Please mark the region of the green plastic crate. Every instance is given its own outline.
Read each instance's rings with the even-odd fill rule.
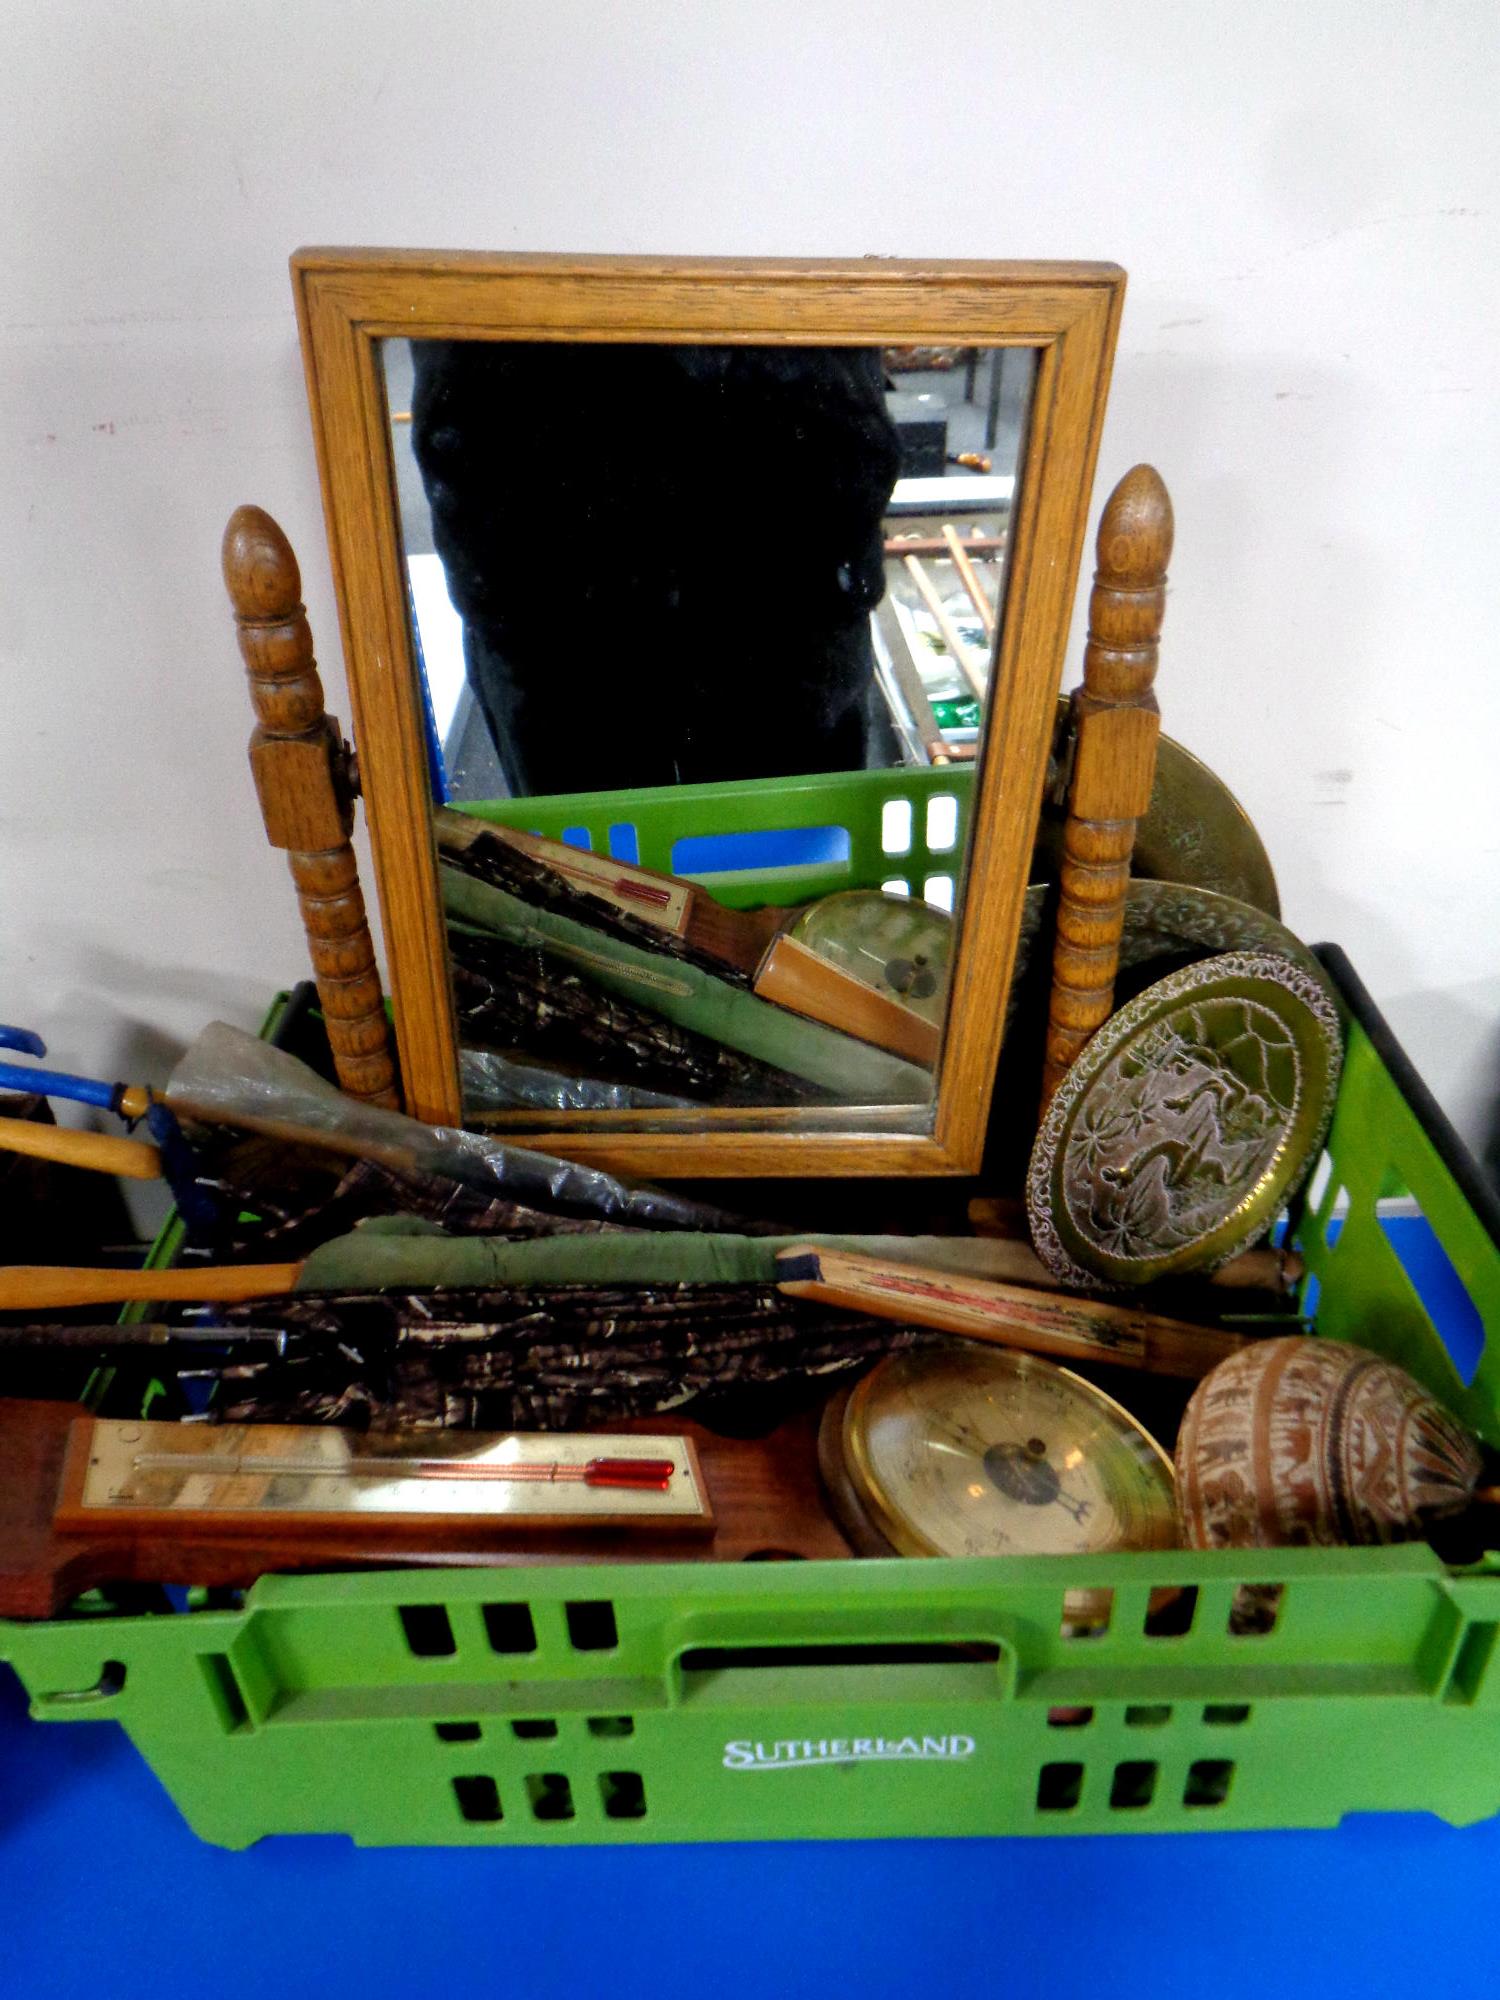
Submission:
[[[898,768],[672,787],[650,791],[556,795],[486,802],[463,808],[479,817],[556,840],[568,837],[600,854],[621,853],[620,829],[628,829],[640,866],[710,882],[716,899],[733,907],[754,907],[769,901],[809,901],[842,889],[878,887],[898,879],[919,898],[929,878],[952,878],[961,861],[974,782],[973,766]],[[803,832],[831,828],[847,838],[847,857],[836,861],[715,869],[700,876],[677,865],[683,841]],[[931,816],[934,801],[952,799],[952,811]],[[896,808],[889,832],[885,818],[888,805]]]
[[[362,1844],[605,1842],[1319,1826],[1352,1812],[1425,1809],[1462,1824],[1500,1809],[1500,1558],[1457,1572],[1421,1546],[1380,1550],[808,1564],[573,1566],[263,1579],[238,1610],[0,1626],[0,1650],[25,1680],[37,1718],[119,1720],[202,1837],[236,1848],[272,1832],[345,1832]],[[1388,1350],[1500,1442],[1500,1218],[1494,1201],[1336,952],[1328,954],[1355,1014],[1323,1188],[1299,1224],[1322,1331]],[[1450,1256],[1490,1341],[1464,1384],[1379,1224],[1377,1201],[1413,1195]],[[1251,1636],[1229,1630],[1238,1590],[1280,1588],[1273,1628]],[[1065,1602],[1077,1590],[1112,1593],[1107,1630],[1073,1637]],[[1154,1630],[1153,1594],[1177,1594],[1169,1629]]]

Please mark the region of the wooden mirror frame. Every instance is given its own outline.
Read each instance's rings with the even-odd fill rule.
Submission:
[[[624,258],[313,248],[295,252],[291,265],[379,899],[406,1108],[431,1123],[461,1122],[456,1039],[380,345],[385,338],[415,338],[1026,347],[1038,357],[1011,532],[1004,609],[970,823],[958,951],[929,1132],[863,1128],[855,1108],[845,1129],[829,1129],[838,1107],[572,1114],[590,1126],[574,1131],[566,1116],[516,1136],[518,1143],[629,1173],[665,1176],[949,1175],[975,1172],[981,1160],[1126,277],[1112,264]]]

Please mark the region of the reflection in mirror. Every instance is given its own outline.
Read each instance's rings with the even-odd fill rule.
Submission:
[[[961,900],[967,821],[1005,592],[1007,545],[1036,363],[1032,350],[388,340],[383,346],[393,456],[429,759],[468,1123],[523,1125],[569,1114],[643,1114],[678,1127],[703,1108],[844,1107],[881,1129],[928,1130]]]

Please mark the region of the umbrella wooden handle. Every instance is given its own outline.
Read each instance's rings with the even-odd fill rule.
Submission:
[[[19,1119],[0,1118],[0,1150],[135,1179],[159,1178],[162,1170],[158,1149],[143,1142],[116,1136],[76,1130]]]
[[[24,1311],[134,1301],[237,1301],[287,1293],[294,1288],[302,1266],[296,1263],[175,1269],[163,1271],[16,1265],[0,1267],[0,1311]]]
[[[1042,1099],[1043,1112],[1071,1064],[1111,1012],[1136,824],[1150,807],[1160,720],[1153,692],[1173,535],[1172,506],[1164,483],[1152,466],[1139,465],[1124,476],[1106,503],[1097,535],[1097,568],[1091,600],[1083,686],[1074,697],[1075,748],[1063,849]]]

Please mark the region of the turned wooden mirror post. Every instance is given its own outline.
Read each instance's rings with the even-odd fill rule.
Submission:
[[[1136,823],[1150,807],[1160,719],[1153,691],[1173,536],[1173,513],[1166,488],[1155,468],[1139,464],[1121,479],[1103,509],[1097,536],[1097,568],[1091,599],[1083,685],[1074,696],[1075,741],[1063,851],[1042,1099],[1044,1111],[1069,1067],[1111,1012]]]
[[[747,350],[1026,352],[1029,388],[1004,540],[1004,592],[994,627],[975,604],[991,647],[978,768],[965,772],[963,837],[931,864],[947,881],[959,919],[941,1053],[929,1097],[910,1106],[875,1097],[816,1104],[764,1099],[747,1109],[713,1104],[538,1114],[511,1128],[534,1148],[619,1171],[660,1177],[960,1174],[977,1171],[984,1145],[1123,293],[1124,273],[1106,264],[606,258],[311,248],[294,254],[292,270],[381,909],[406,1109],[432,1122],[459,1123],[464,1115],[458,1032],[435,847],[428,718],[414,644],[412,602],[385,364],[392,343],[516,343],[551,356],[670,346],[727,354]],[[918,898],[925,893],[913,839],[913,866],[892,865]],[[503,431],[485,463],[506,459]],[[618,795],[622,818],[630,818],[628,784]]]
[[[338,1080],[348,1095],[387,1108],[400,1109],[381,986],[352,846],[353,803],[345,750],[336,721],[326,714],[295,557],[280,527],[259,508],[245,506],[232,515],[223,540],[223,568],[257,720],[248,754],[269,841],[286,852],[297,893]]]

